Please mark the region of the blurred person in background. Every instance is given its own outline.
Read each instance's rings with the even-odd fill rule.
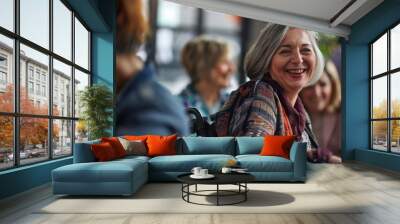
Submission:
[[[118,0],[117,13],[117,32],[116,77],[117,102],[116,113],[116,134],[120,136],[123,135],[136,135],[147,134],[168,135],[176,133],[179,135],[187,135],[189,131],[189,127],[188,120],[183,107],[178,98],[174,96],[160,84],[155,79],[155,72],[153,66],[144,63],[137,55],[139,49],[146,39],[149,29],[147,21],[144,15],[142,0]]]
[[[190,78],[190,83],[179,95],[181,98],[185,107],[188,108],[193,107],[197,109],[203,117],[207,117],[217,112],[223,105],[229,94],[223,91],[230,85],[232,76],[235,70],[235,66],[232,61],[229,54],[230,49],[228,43],[222,39],[209,36],[199,36],[189,41],[183,48],[181,54],[181,61],[186,71]]]
[[[261,32],[246,54],[244,67],[247,75],[251,80],[241,85],[238,90],[233,91],[221,110],[216,115],[215,129],[218,136],[264,136],[268,135],[289,136],[294,136],[296,141],[307,143],[307,153],[309,161],[317,162],[317,152],[318,144],[312,129],[309,117],[299,96],[300,91],[305,87],[313,84],[319,80],[324,66],[324,59],[316,41],[316,33],[308,30],[269,23]]]
[[[341,122],[340,118],[341,96],[341,89],[339,75],[337,69],[332,61],[327,61],[322,75],[318,82],[311,86],[304,88],[300,94],[306,109],[310,115],[314,130],[319,143],[318,154],[318,159],[320,162],[341,163],[340,151],[341,143]]]

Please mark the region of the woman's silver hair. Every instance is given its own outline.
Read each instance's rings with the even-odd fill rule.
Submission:
[[[247,75],[251,79],[262,79],[265,75],[269,76],[268,70],[269,72],[270,65],[272,58],[279,46],[283,40],[287,32],[291,27],[286,26],[277,24],[268,23],[262,30],[258,36],[256,40],[252,45],[246,54],[244,62],[244,69]],[[311,41],[312,47],[315,53],[316,57],[316,65],[313,73],[307,85],[311,85],[318,81],[322,74],[324,66],[324,59],[322,54],[317,44],[317,39],[318,37],[316,32],[305,30],[309,36]]]

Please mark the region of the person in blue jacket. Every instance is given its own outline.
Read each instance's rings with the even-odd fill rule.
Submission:
[[[116,110],[116,133],[118,136],[129,135],[145,135],[149,134],[162,135],[178,134],[180,136],[184,136],[188,134],[189,130],[188,118],[183,107],[178,98],[172,95],[168,90],[155,80],[155,70],[151,64],[145,64],[136,54],[140,46],[144,43],[148,30],[148,25],[143,13],[143,6],[141,0],[119,0],[117,11],[117,29],[116,82],[117,97]]]

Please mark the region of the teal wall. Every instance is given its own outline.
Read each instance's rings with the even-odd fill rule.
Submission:
[[[370,133],[369,112],[370,99],[369,94],[369,48],[368,44],[394,24],[400,22],[400,0],[386,0],[376,8],[361,19],[351,27],[351,34],[348,41],[342,42],[343,62],[343,83],[344,87],[343,98],[343,145],[342,155],[345,160],[356,160],[389,169],[396,170],[400,170],[400,157],[395,155],[369,150]]]
[[[92,45],[91,60],[92,60],[91,69],[93,74],[92,79],[92,83],[102,83],[114,90],[114,48],[113,44],[114,40],[114,35],[115,1],[105,0],[66,0],[71,6],[80,16],[89,27],[92,32],[92,36],[91,41]],[[0,172],[0,199],[16,194],[47,183],[51,181],[51,171],[56,168],[62,166],[72,163],[72,157],[49,161],[41,163],[17,168]],[[112,126],[109,130],[112,131]]]
[[[62,166],[67,165],[72,163],[72,157],[57,160],[49,161],[37,164],[21,167],[14,169],[0,172],[0,184],[1,188],[0,193],[0,199],[25,191],[38,186],[42,185],[51,181],[51,171],[56,168]]]
[[[115,1],[105,0],[99,0],[97,6],[100,12],[103,16],[108,27],[109,27],[108,32],[92,32],[92,36],[91,40],[92,46],[92,55],[91,53],[92,61],[92,81],[94,84],[97,83],[103,84],[107,86],[115,93],[115,87],[114,83],[115,77],[115,53],[114,49],[115,27],[115,11],[116,13]],[[113,126],[109,130],[110,135],[114,135],[115,115],[113,117]]]

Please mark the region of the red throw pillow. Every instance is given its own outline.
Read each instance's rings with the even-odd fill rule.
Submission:
[[[125,150],[120,142],[117,137],[104,137],[100,140],[103,142],[107,142],[110,143],[110,144],[114,150],[117,157],[118,158],[125,157],[126,155],[126,150]]]
[[[116,159],[117,157],[113,148],[111,144],[107,142],[103,142],[98,144],[93,144],[91,145],[91,149],[96,159],[96,160],[101,162],[104,161],[108,161]]]
[[[289,159],[290,157],[290,150],[291,146],[295,139],[295,136],[265,136],[264,139],[264,144],[262,149],[260,153],[260,155],[265,156],[278,156],[283,157]]]
[[[151,135],[147,137],[148,156],[155,157],[153,156],[170,155],[176,155],[176,145],[177,135],[163,136]]]

